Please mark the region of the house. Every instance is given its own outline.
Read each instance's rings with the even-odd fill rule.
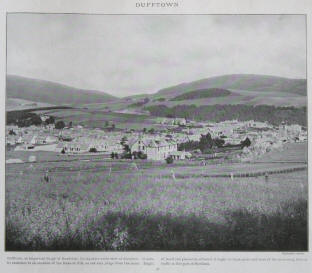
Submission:
[[[66,153],[70,153],[74,154],[79,153],[85,153],[89,151],[90,147],[89,145],[85,144],[83,144],[75,142],[60,142],[56,147],[56,151],[63,151]]]
[[[163,160],[167,158],[171,153],[177,151],[177,144],[175,141],[171,140],[166,140],[162,139],[158,140],[150,139],[145,139],[141,137],[137,138],[139,139],[135,139],[128,142],[128,143],[131,153],[137,152],[141,152],[147,155],[147,159],[154,160]]]
[[[110,152],[121,153],[125,150],[124,149],[123,145],[120,144],[120,140],[114,139],[108,139],[106,140],[106,144],[107,146],[106,151],[112,153]]]
[[[34,135],[31,140],[30,143],[30,144],[35,145],[39,145],[46,144],[46,137],[41,135]]]
[[[54,136],[47,136],[45,140],[45,141],[47,144],[56,143],[58,140],[59,139]]]
[[[177,151],[177,143],[173,141],[163,140],[151,140],[148,144],[146,148],[146,151],[147,159],[156,160],[163,160],[167,158],[171,153]]]
[[[131,153],[138,152],[142,152],[146,154],[146,149],[149,144],[149,141],[140,137],[139,138],[131,139],[128,141],[128,145],[131,152]]]
[[[186,125],[186,119],[184,118],[175,118],[174,123],[176,125]]]

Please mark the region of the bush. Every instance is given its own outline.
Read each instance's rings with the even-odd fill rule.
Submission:
[[[65,123],[62,121],[58,121],[55,125],[55,129],[63,129],[65,127]]]
[[[97,149],[93,147],[89,149],[89,152],[96,153],[97,151]]]
[[[172,164],[174,161],[172,157],[170,156],[169,155],[166,159],[166,163],[168,164]]]
[[[53,116],[51,116],[44,122],[47,124],[54,124],[55,122],[55,120]]]
[[[139,151],[137,155],[138,158],[141,159],[147,159],[147,155],[145,154],[141,151]]]
[[[132,154],[129,152],[124,152],[121,156],[122,159],[132,159]]]
[[[117,158],[115,159],[118,159],[118,154],[113,152],[111,154],[111,158],[113,159]]]
[[[241,145],[244,149],[244,147],[249,147],[251,144],[251,142],[249,138],[248,137],[243,141],[242,140]]]

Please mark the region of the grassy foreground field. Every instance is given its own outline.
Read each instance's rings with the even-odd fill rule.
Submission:
[[[210,178],[196,177],[195,173],[206,167],[182,167],[176,166],[168,169],[167,165],[146,165],[137,171],[125,167],[126,162],[119,165],[110,165],[106,162],[97,162],[80,161],[76,162],[50,162],[38,164],[15,164],[7,165],[6,172],[6,250],[13,250],[278,250],[307,251],[307,171],[272,175],[267,182],[264,177],[250,178]],[[178,176],[181,172],[194,173],[194,177],[174,179],[168,175],[173,168]],[[50,169],[51,183],[46,183],[41,180],[46,167]],[[223,165],[223,169],[231,169],[231,165]],[[95,164],[96,168],[87,168]]]

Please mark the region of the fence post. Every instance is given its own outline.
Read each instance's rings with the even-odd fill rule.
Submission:
[[[171,170],[172,178],[175,182],[176,179],[175,174],[173,170]]]
[[[234,176],[232,172],[231,172],[230,176],[232,181],[234,180]]]
[[[268,172],[266,172],[265,175],[265,182],[268,182],[269,178]]]

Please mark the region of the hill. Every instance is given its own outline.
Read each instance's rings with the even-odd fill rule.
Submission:
[[[172,97],[188,92],[200,89],[217,88],[251,91],[272,92],[277,92],[294,94],[302,96],[306,96],[307,92],[306,79],[292,79],[273,76],[260,75],[246,74],[234,74],[232,75],[226,75],[215,77],[207,78],[187,83],[183,83],[178,85],[159,90],[156,94],[157,97],[161,96]]]
[[[92,103],[102,103],[119,100],[117,98],[104,92],[74,88],[69,86],[49,81],[27,78],[19,76],[13,75],[7,75],[6,80],[6,92],[7,98],[12,98],[25,100],[35,102],[45,103],[53,105],[63,105],[65,104],[76,105]]]
[[[208,89],[202,89],[196,90],[179,95],[171,99],[171,101],[176,101],[189,100],[206,98],[223,97],[230,95],[231,93],[230,91],[225,89],[219,88],[210,88]]]

